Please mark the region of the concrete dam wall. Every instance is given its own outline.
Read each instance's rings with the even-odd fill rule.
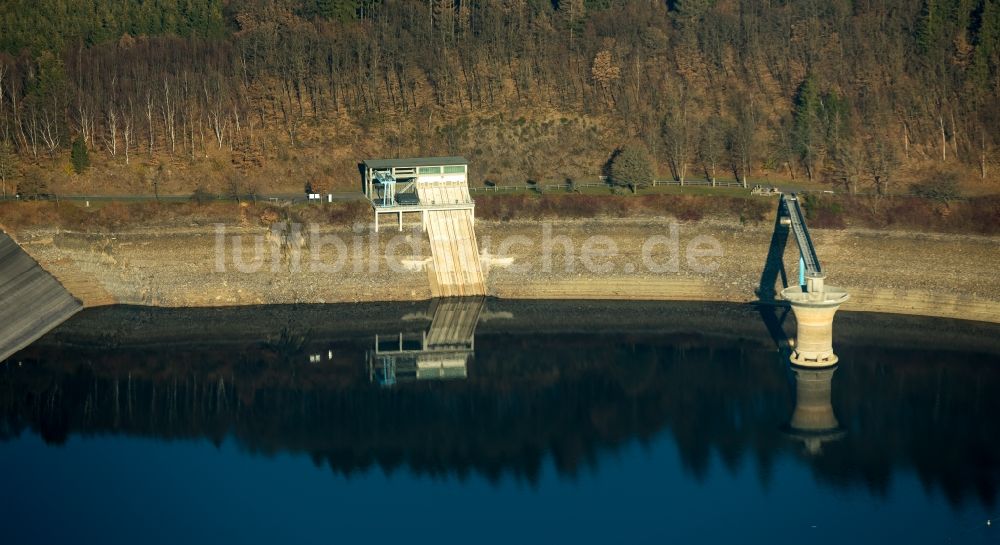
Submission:
[[[50,274],[25,252],[5,233],[0,232],[0,361],[4,360],[60,324],[82,308],[82,303],[75,298]]]

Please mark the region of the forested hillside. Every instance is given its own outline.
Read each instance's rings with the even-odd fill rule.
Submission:
[[[345,189],[356,183],[356,163],[365,157],[425,154],[463,154],[471,159],[475,183],[595,178],[615,147],[629,143],[647,147],[664,178],[812,179],[850,190],[898,192],[929,172],[957,172],[968,191],[993,192],[1000,142],[1000,0],[402,0],[12,0],[0,4],[0,176],[8,193],[14,185],[65,192],[190,192],[197,184],[216,190],[299,190],[304,184]]]

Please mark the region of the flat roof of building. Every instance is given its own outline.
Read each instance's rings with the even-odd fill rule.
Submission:
[[[410,158],[388,159],[368,159],[364,160],[364,164],[367,168],[373,169],[399,168],[433,166],[442,166],[467,165],[468,161],[464,157],[458,156],[452,156],[448,157],[424,157]]]

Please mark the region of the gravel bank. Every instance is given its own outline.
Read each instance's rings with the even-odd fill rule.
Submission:
[[[109,235],[35,230],[19,233],[19,242],[37,261],[60,278],[74,278],[72,290],[89,306],[116,303],[177,307],[419,300],[430,298],[426,268],[427,245],[421,234],[413,231],[373,233],[346,229],[302,229],[302,235],[271,236],[267,229],[227,227],[221,238],[214,225],[130,230]],[[745,302],[770,299],[782,282],[782,266],[775,256],[783,253],[787,281],[796,282],[797,249],[791,239],[780,253],[780,244],[772,241],[773,224],[744,225],[713,221],[678,223],[668,218],[535,222],[477,222],[476,228],[487,272],[487,294],[501,298],[552,299],[691,300]],[[813,230],[813,235],[829,284],[845,287],[853,295],[845,310],[901,313],[1000,322],[1000,288],[993,267],[1000,262],[1000,238],[892,232]]]

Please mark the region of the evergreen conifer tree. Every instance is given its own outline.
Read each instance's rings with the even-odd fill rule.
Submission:
[[[81,175],[90,165],[88,150],[82,136],[78,136],[73,142],[71,152],[71,161],[74,172]]]

